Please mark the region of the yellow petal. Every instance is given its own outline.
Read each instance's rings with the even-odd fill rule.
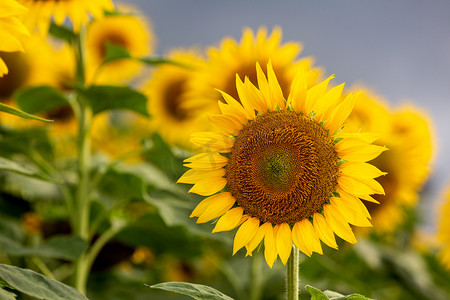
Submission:
[[[325,219],[323,215],[319,213],[315,213],[313,217],[313,222],[314,228],[318,236],[324,243],[333,248],[338,249],[338,248],[334,235],[333,231]]]
[[[272,226],[270,223],[266,223],[270,225],[271,226],[267,226],[265,235],[264,240],[264,244],[265,250],[264,252],[266,261],[271,269],[277,257],[277,251],[276,247],[274,231]]]
[[[229,210],[221,217],[219,219],[216,224],[216,225],[212,231],[213,233],[232,230],[238,226],[243,214],[243,209],[240,207],[236,207]]]
[[[238,74],[236,74],[236,88],[239,96],[240,102],[241,102],[243,107],[246,111],[247,112],[247,116],[250,117],[249,120],[253,120],[255,117],[255,111],[253,105],[252,107],[248,98],[246,88],[245,90],[244,84],[241,80]]]
[[[298,247],[297,243],[302,245],[302,248],[306,251],[301,251],[311,257],[313,251],[321,254],[323,253],[319,238],[313,226],[309,220],[304,219],[301,221],[296,223],[293,228],[293,237],[295,231],[295,237],[294,242]]]
[[[234,117],[229,115],[216,114],[214,115],[209,115],[208,117],[213,126],[220,130],[226,134],[228,134],[236,136],[238,133],[243,127],[239,120]]]
[[[318,84],[309,89],[307,92],[305,104],[305,113],[309,114],[312,110],[314,104],[317,100],[318,98],[323,96],[325,93],[328,86],[329,81],[334,78],[334,74],[330,76],[330,77]]]
[[[232,148],[234,144],[234,140],[227,136],[219,133],[211,132],[199,132],[191,134],[190,138],[190,142],[194,144],[203,148],[207,152],[229,152],[231,148]]]
[[[20,4],[16,1],[1,1],[0,4],[0,18],[2,18],[12,16],[16,16],[24,14],[28,12],[28,9],[24,6]]]
[[[199,195],[206,196],[208,196],[216,193],[223,189],[226,185],[227,184],[227,180],[225,178],[221,177],[213,177],[209,178],[206,178],[199,181],[189,190],[189,193],[195,193]]]
[[[339,188],[337,188],[337,190],[342,201],[346,202],[348,206],[350,206],[354,208],[357,212],[366,216],[366,218],[371,219],[370,213],[369,212],[364,204],[359,200],[357,196],[353,195],[350,194],[346,192]]]
[[[380,193],[384,194],[384,191],[381,186],[378,182],[377,185],[375,184],[372,186],[353,178],[343,175],[342,175],[338,177],[338,183],[341,188],[346,192],[350,194],[353,194],[357,196],[364,195],[368,195],[376,193]],[[376,181],[374,180],[372,179],[372,181]]]
[[[272,227],[273,226],[269,223],[263,223],[258,229],[255,235],[251,240],[246,247],[247,251],[246,257],[248,255],[252,256],[251,255],[251,254],[254,250],[260,243],[264,237],[267,230],[268,226]]]
[[[342,127],[344,122],[352,111],[358,97],[361,94],[359,93],[355,94],[349,94],[344,100],[344,101],[337,106],[332,113],[329,118],[329,122],[326,122],[325,124],[330,133],[333,134]]]
[[[267,112],[269,108],[267,104],[264,100],[262,96],[260,91],[255,87],[248,77],[245,77],[244,82],[244,86],[249,104],[254,108],[261,113],[265,113]]]
[[[357,179],[362,178],[374,178],[387,174],[386,172],[383,172],[371,164],[359,162],[347,162],[340,165],[339,168],[340,171],[347,176]]]
[[[279,254],[280,258],[284,265],[286,264],[290,256],[293,244],[292,241],[292,234],[290,228],[290,227],[287,223],[277,224],[278,227],[276,237],[276,243],[277,253]]]
[[[357,207],[353,207],[348,204],[349,203],[345,201],[340,198],[333,197],[329,199],[331,204],[332,205],[344,216],[346,221],[351,224],[356,226],[363,227],[372,227],[372,225],[365,215],[365,214],[360,212]]]
[[[218,153],[201,153],[194,156],[184,160],[184,162],[189,164],[184,164],[184,166],[194,169],[203,170],[215,170],[223,167],[227,165],[228,159]]]
[[[329,124],[329,118],[337,104],[340,97],[345,84],[343,83],[329,90],[321,97],[319,97],[313,105],[312,109],[316,114],[316,121],[319,122],[327,120]],[[331,134],[334,131],[330,131]]]
[[[300,69],[295,76],[291,85],[288,100],[288,105],[291,104],[293,108],[296,113],[305,112],[305,105],[307,89],[307,83],[306,74],[304,69]]]
[[[2,59],[0,56],[0,79],[3,75],[8,74],[8,69],[6,65]]]
[[[223,114],[236,116],[239,120],[244,121],[254,118],[254,112],[253,115],[246,111],[242,105],[236,100],[233,97],[222,91],[218,90],[222,95],[227,104],[227,105],[219,101],[219,107],[221,110]]]
[[[280,107],[283,111],[285,108],[285,102],[283,94],[274,71],[271,60],[270,59],[267,66],[268,82],[270,91],[270,95],[272,99],[271,103],[276,103],[278,107]]]
[[[235,236],[234,240],[233,251],[233,255],[240,249],[250,242],[257,232],[260,224],[259,220],[255,218],[249,218],[240,226]]]
[[[349,225],[344,216],[337,210],[335,206],[329,204],[325,204],[323,208],[326,220],[334,232],[340,237],[348,242],[353,244],[357,242],[352,230]]]
[[[199,217],[196,223],[203,223],[219,217],[226,213],[235,203],[235,198],[228,192],[224,192],[206,198],[200,202],[191,214],[190,217]]]
[[[373,145],[359,140],[353,139],[344,139],[340,141],[335,145],[335,149],[337,152],[339,157],[344,160],[354,162],[364,162],[369,161],[375,158],[383,152],[387,150],[387,148],[383,146]]]
[[[343,139],[356,141],[368,143],[372,143],[381,137],[381,133],[366,133],[368,132],[360,133],[362,132],[354,133],[347,133],[342,131],[338,131],[334,136],[336,138],[341,138]]]
[[[221,168],[219,169],[207,171],[203,170],[190,169],[183,174],[178,180],[177,183],[195,184],[197,182],[201,180],[207,178],[216,177],[223,177],[225,174],[225,169]]]
[[[257,61],[256,65],[257,75],[258,87],[260,91],[261,98],[265,101],[266,105],[270,111],[273,111],[276,107],[276,103],[272,103],[272,98],[270,95],[270,90],[268,82],[264,73],[261,67]]]

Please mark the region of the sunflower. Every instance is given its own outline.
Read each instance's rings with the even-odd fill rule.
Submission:
[[[206,129],[209,125],[207,117],[207,112],[216,112],[215,103],[213,108],[210,102],[203,102],[192,95],[193,76],[204,66],[205,62],[194,50],[176,50],[168,54],[167,58],[186,66],[168,64],[160,66],[154,73],[143,89],[148,98],[148,109],[152,117],[151,128],[161,133],[165,140],[172,144],[176,144],[184,147],[188,147],[188,138],[191,133]]]
[[[140,62],[130,59],[123,59],[111,62],[103,66],[99,69],[105,58],[108,44],[124,47],[134,57],[141,57],[150,54],[153,50],[155,39],[148,21],[142,16],[130,14],[126,15],[112,15],[98,20],[94,20],[88,27],[86,39],[87,55],[86,54],[87,73],[88,81],[93,81],[97,83],[119,82],[130,78],[138,72],[141,66]]]
[[[386,171],[387,175],[376,179],[385,189],[385,195],[375,195],[374,198],[381,203],[377,205],[369,204],[368,209],[373,218],[374,230],[380,233],[392,232],[405,218],[405,208],[411,208],[417,203],[418,193],[430,173],[433,150],[433,142],[431,125],[424,113],[410,105],[393,110],[378,96],[368,90],[356,103],[354,108],[348,119],[344,131],[349,130],[355,131],[360,129],[378,133],[380,137],[374,144],[385,145],[391,150],[382,154],[370,163],[381,170]]]
[[[308,87],[316,83],[322,72],[320,68],[311,68],[314,62],[312,58],[308,57],[297,60],[296,58],[302,50],[302,44],[294,42],[280,43],[282,39],[282,31],[280,27],[275,27],[269,36],[266,27],[262,27],[257,30],[255,35],[250,27],[244,29],[240,44],[231,38],[225,38],[222,42],[220,48],[210,47],[208,51],[208,64],[204,71],[199,73],[197,82],[200,83],[195,87],[198,93],[197,98],[204,98],[215,103],[222,98],[215,89],[221,90],[238,100],[238,96],[235,83],[235,74],[238,74],[242,80],[247,76],[252,83],[256,85],[257,77],[254,67],[256,62],[260,64],[267,76],[265,68],[270,58],[284,96],[287,97],[290,89],[290,84],[299,69],[307,69],[307,83]]]
[[[383,188],[374,178],[385,174],[366,162],[373,159],[387,148],[370,144],[377,136],[369,133],[343,133],[341,129],[359,94],[349,94],[343,101],[339,101],[344,84],[328,89],[328,84],[333,76],[309,89],[307,72],[300,69],[293,81],[286,101],[270,60],[267,67],[267,78],[258,63],[256,69],[258,90],[246,76],[243,83],[236,74],[236,88],[238,92],[239,102],[225,92],[221,92],[225,102],[218,102],[222,113],[210,117],[212,124],[221,129],[221,133],[202,132],[191,135],[191,142],[203,147],[206,151],[185,160],[185,166],[191,168],[178,181],[195,185],[189,191],[206,197],[193,211],[191,217],[198,217],[198,224],[219,218],[212,232],[228,231],[240,226],[234,238],[233,254],[245,246],[249,256],[264,238],[266,262],[271,268],[278,255],[285,265],[290,255],[293,243],[303,252],[309,256],[314,252],[323,253],[319,239],[333,248],[337,248],[334,234],[351,243],[357,242],[349,224],[360,226],[371,226],[369,213],[359,198],[369,201],[376,201],[369,195],[375,193],[384,194]]]
[[[448,189],[445,198],[446,198],[440,210],[440,220],[438,230],[438,239],[442,244],[442,248],[440,254],[440,258],[443,264],[447,266],[450,270],[450,217],[449,219],[450,213],[450,189]]]
[[[59,25],[63,25],[68,18],[71,21],[74,31],[78,32],[81,26],[86,24],[90,21],[89,14],[95,19],[100,18],[103,16],[105,10],[113,10],[114,6],[111,0],[38,0],[18,0],[29,9],[28,14],[24,15],[23,22],[32,32],[37,28],[41,34],[46,35],[53,17],[54,22]]]
[[[26,8],[18,3],[14,0],[3,0],[0,4],[0,38],[2,41],[0,44],[0,78],[8,73],[8,68],[4,60],[4,56],[6,52],[11,52],[24,51],[21,41],[23,38],[29,36],[29,32],[19,20],[17,17],[27,12]]]

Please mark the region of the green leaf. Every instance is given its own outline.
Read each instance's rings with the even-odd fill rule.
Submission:
[[[145,116],[149,116],[147,109],[147,99],[145,95],[129,87],[121,86],[91,86],[84,90],[80,91],[91,104],[94,114],[97,114],[103,111],[117,109],[123,109],[135,112]]]
[[[105,65],[113,61],[121,59],[128,59],[132,58],[130,54],[127,49],[121,46],[110,43],[106,43],[106,53],[105,58],[102,64],[103,65]]]
[[[311,296],[311,300],[347,300],[345,299],[352,300],[370,300],[372,299],[366,297],[359,294],[354,294],[348,295],[346,296],[336,292],[327,290],[323,292],[320,290],[309,285],[308,285],[304,288],[310,293]]]
[[[67,42],[68,44],[72,44],[74,39],[76,35],[72,30],[64,26],[61,26],[56,24],[52,22],[50,25],[49,32],[52,36],[60,40]]]
[[[37,177],[39,177],[36,171],[19,164],[11,160],[1,157],[0,158],[0,170],[5,170],[28,176]]]
[[[145,58],[139,58],[138,60],[146,64],[151,66],[155,66],[163,64],[169,64],[177,66],[188,69],[191,69],[192,67],[188,65],[172,60],[167,59],[159,57],[149,57]]]
[[[15,300],[16,298],[16,294],[13,293],[5,290],[1,288],[0,289],[0,299],[7,300]]]
[[[8,265],[0,264],[0,278],[13,288],[23,293],[38,299],[53,300],[87,300],[87,298],[74,288],[30,270]]]
[[[53,87],[49,86],[35,86],[37,87],[32,87],[21,90],[14,94],[14,98],[19,107],[23,110],[30,114],[43,113],[53,110],[60,107],[65,106],[69,103],[67,99],[60,91]]]
[[[14,256],[28,256],[33,255],[43,257],[68,260],[73,261],[81,256],[87,248],[87,242],[78,237],[66,236],[55,236],[36,247],[30,248],[26,247],[7,237],[0,235],[0,249],[5,253]]]
[[[177,293],[189,296],[197,300],[207,300],[211,299],[234,300],[230,297],[213,288],[204,285],[187,283],[183,282],[166,282],[150,286],[152,288],[160,289]]]
[[[51,123],[54,120],[50,120],[38,117],[30,114],[23,111],[7,105],[0,103],[0,111],[2,111],[11,114],[27,119],[37,120],[39,121]]]

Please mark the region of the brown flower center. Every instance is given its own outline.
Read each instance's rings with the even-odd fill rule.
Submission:
[[[183,95],[185,91],[185,86],[186,80],[180,79],[173,82],[166,86],[163,92],[163,98],[162,96],[163,103],[166,113],[176,120],[182,121],[188,118],[188,113],[186,109],[182,106],[183,100]]]
[[[269,222],[273,224],[287,223],[293,224],[303,219],[311,217],[315,212],[320,211],[335,189],[339,172],[338,167],[339,160],[334,149],[334,143],[327,131],[312,118],[307,116],[290,111],[276,111],[259,116],[239,132],[229,158],[229,163],[226,169],[226,176],[228,183],[228,189],[236,199],[237,203],[250,215],[257,218],[262,222]]]
[[[8,74],[0,78],[0,102],[7,101],[12,95],[16,91],[24,85],[28,79],[30,67],[24,56],[21,52],[14,52],[10,53],[6,52],[0,52],[0,56],[5,62],[9,70]]]

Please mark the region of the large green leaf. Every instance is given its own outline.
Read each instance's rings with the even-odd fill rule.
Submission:
[[[93,85],[84,90],[79,90],[90,103],[95,114],[108,110],[121,109],[129,110],[145,116],[149,116],[147,109],[147,99],[145,95],[129,87],[123,86],[99,86]]]
[[[211,287],[203,285],[181,282],[166,282],[164,283],[156,284],[149,287],[153,288],[160,289],[177,293],[189,296],[197,300],[209,300],[213,299],[218,300],[232,300],[234,299]]]
[[[16,108],[0,103],[0,111],[15,115],[23,118],[28,119],[36,120],[46,122],[53,122],[53,120],[50,120],[38,117],[25,112]]]
[[[0,289],[0,299],[7,300],[15,300],[16,298],[16,294],[13,293],[5,290],[1,288]]]
[[[0,278],[10,286],[19,291],[27,295],[44,300],[86,300],[88,299],[74,288],[30,270],[8,265],[0,264]]]
[[[68,44],[72,44],[74,39],[76,35],[72,30],[64,26],[58,25],[52,22],[50,25],[49,32],[52,36],[63,41],[67,42]]]
[[[28,256],[32,255],[50,258],[63,259],[73,261],[80,257],[87,248],[87,242],[78,237],[66,236],[55,236],[36,247],[26,247],[11,239],[5,236],[0,235],[0,249],[6,254],[14,256]]]
[[[106,53],[105,58],[102,65],[105,65],[116,60],[125,59],[130,59],[131,55],[126,48],[118,45],[115,45],[111,43],[107,43],[106,46]]]
[[[53,87],[49,86],[36,86],[23,89],[14,94],[14,98],[19,107],[23,110],[30,114],[43,113],[50,111],[63,106],[68,105],[68,100],[60,91]]]
[[[308,285],[304,288],[310,293],[311,297],[311,300],[370,300],[370,298],[357,294],[345,295],[332,291],[327,290],[323,292],[320,290],[309,285]]]
[[[20,164],[16,162],[3,157],[0,157],[0,170],[3,170],[17,173],[23,175],[36,178],[38,179],[42,179],[48,181],[53,181],[52,179],[48,177],[31,168],[26,164]]]

